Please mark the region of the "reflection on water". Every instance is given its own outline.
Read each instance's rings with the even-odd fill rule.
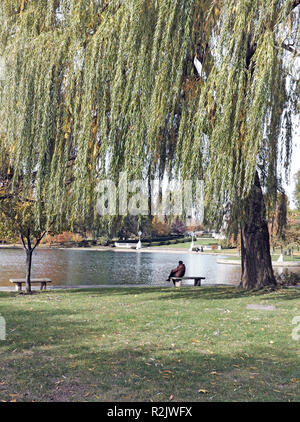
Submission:
[[[207,278],[204,283],[238,283],[240,276],[240,267],[236,266],[217,264],[218,256],[213,256],[197,254],[163,253],[147,253],[75,250],[41,249],[35,252],[33,263],[33,277],[47,277],[52,279],[54,285],[80,285],[123,284],[169,285],[169,283],[165,281],[169,274],[170,270],[177,266],[179,259],[183,260],[187,268],[187,275],[199,275]],[[10,286],[9,278],[23,278],[25,274],[25,252],[20,249],[0,249],[0,286]],[[188,284],[193,284],[192,279]]]

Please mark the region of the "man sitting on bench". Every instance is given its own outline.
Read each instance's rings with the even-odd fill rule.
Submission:
[[[179,261],[179,263],[178,267],[172,270],[167,280],[165,280],[171,282],[171,277],[183,277],[185,274],[186,268],[183,262],[184,261]],[[173,283],[175,287],[175,282],[173,279]]]

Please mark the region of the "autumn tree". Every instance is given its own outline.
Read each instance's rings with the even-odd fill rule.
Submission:
[[[185,0],[126,0],[55,0],[3,0],[1,4],[0,27],[0,53],[4,57],[7,69],[5,82],[1,86],[0,125],[14,170],[14,182],[23,174],[24,186],[30,188],[33,173],[35,180],[34,193],[38,205],[47,191],[46,219],[66,208],[71,224],[80,219],[97,220],[96,204],[98,181],[108,178],[117,181],[120,172],[126,170],[130,179],[148,180],[170,178],[197,180],[204,179],[207,219],[219,227],[226,217],[228,231],[240,231],[242,242],[242,287],[250,288],[276,284],[271,262],[267,216],[276,207],[277,195],[290,162],[292,134],[292,115],[296,108],[299,96],[299,87],[294,72],[299,41],[299,0]],[[41,219],[41,207],[35,208],[35,220]]]
[[[300,170],[296,173],[295,178],[295,183],[294,198],[295,203],[299,211],[300,209]]]
[[[39,227],[36,226],[35,216],[33,208],[34,208],[34,199],[18,197],[14,195],[15,196],[7,196],[7,198],[0,201],[0,217],[4,223],[7,230],[20,238],[26,254],[26,292],[31,293],[31,276],[33,252],[40,243],[47,232],[42,230],[43,224]]]
[[[31,277],[33,253],[49,230],[55,233],[64,229],[67,225],[63,218],[63,213],[51,216],[51,220],[49,220],[45,212],[47,205],[47,199],[45,191],[38,203],[35,193],[35,180],[33,179],[31,185],[31,189],[24,187],[24,181],[27,176],[23,173],[19,174],[18,178],[13,184],[14,174],[14,169],[10,164],[9,157],[3,145],[3,138],[0,143],[2,145],[0,157],[0,224],[1,232],[10,238],[15,239],[19,237],[26,254],[26,292],[31,294]],[[39,218],[37,221],[37,206],[39,209]]]
[[[180,234],[184,234],[187,230],[187,228],[183,221],[178,217],[176,217],[171,224],[170,229],[172,233]]]
[[[284,193],[280,193],[277,197],[277,205],[274,213],[269,223],[269,228],[271,243],[274,247],[274,243],[280,241],[284,242],[286,237],[286,230],[288,222],[288,207],[289,203],[287,195]]]
[[[155,216],[152,221],[153,232],[154,236],[168,236],[170,233],[170,227],[165,221],[161,221],[158,216]]]
[[[15,244],[19,239],[19,234],[16,234],[15,230],[10,227],[8,223],[7,225],[6,217],[0,212],[0,242],[3,243]]]

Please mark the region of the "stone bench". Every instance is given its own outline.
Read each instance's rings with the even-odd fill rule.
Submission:
[[[51,283],[52,281],[53,280],[46,278],[42,278],[44,279],[31,279],[31,284],[35,284],[40,283],[40,290],[46,290],[47,283]],[[16,290],[18,291],[22,291],[22,284],[26,284],[26,279],[10,279],[10,282],[15,284]]]
[[[203,280],[206,278],[204,277],[194,276],[191,276],[187,277],[171,277],[171,279],[174,283],[176,287],[181,287],[181,281],[183,280],[187,280],[191,279],[194,280],[194,286],[201,286],[201,280]]]

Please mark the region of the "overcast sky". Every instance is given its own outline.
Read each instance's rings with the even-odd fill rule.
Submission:
[[[292,158],[291,169],[290,178],[290,182],[286,187],[286,191],[290,200],[290,206],[294,208],[293,199],[293,192],[295,188],[294,177],[294,176],[299,169],[300,171],[300,130],[299,125],[296,129],[294,138],[294,142]]]

